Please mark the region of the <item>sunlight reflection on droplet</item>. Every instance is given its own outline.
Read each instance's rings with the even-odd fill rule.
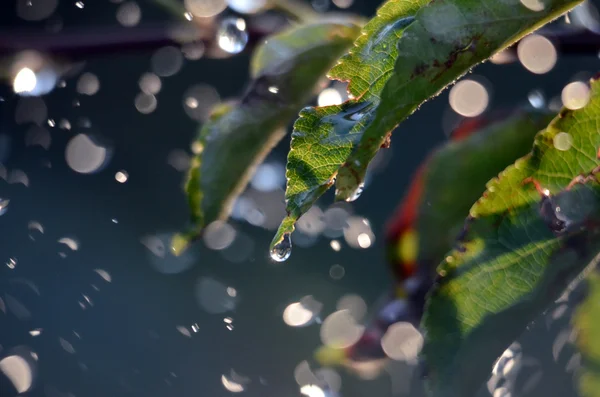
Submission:
[[[354,248],[368,248],[375,242],[375,237],[372,231],[370,224],[366,219],[359,217],[353,217],[348,218],[347,225],[344,229],[344,236],[348,245]]]
[[[587,105],[590,99],[590,90],[589,86],[585,83],[580,81],[576,81],[569,84],[564,87],[561,94],[562,103],[563,103],[565,107],[571,110],[575,110],[580,109]]]
[[[185,93],[183,99],[183,106],[186,113],[191,119],[198,121],[206,121],[214,106],[220,102],[220,96],[214,87],[204,84],[199,84],[190,87]]]
[[[549,72],[555,65],[557,61],[557,53],[556,49],[550,40],[538,34],[533,34],[526,37],[519,42],[517,50],[518,56],[520,61],[525,68],[531,72],[537,74],[543,74]]]
[[[155,96],[150,94],[140,93],[136,97],[134,101],[135,106],[138,111],[143,114],[150,114],[156,109],[157,105],[157,100]]]
[[[227,6],[225,0],[184,0],[184,4],[186,9],[190,12],[196,17],[201,17],[201,18],[214,16],[222,12]]]
[[[99,80],[95,74],[89,73],[85,73],[78,79],[76,88],[78,93],[91,96],[97,93],[100,88],[100,84]]]
[[[381,345],[387,356],[395,360],[411,361],[415,360],[420,352],[423,345],[423,337],[419,331],[411,324],[407,322],[399,322],[390,326],[381,340]]]
[[[167,46],[156,51],[151,58],[152,71],[159,76],[166,77],[176,74],[181,68],[183,64],[183,57],[181,51],[177,47],[171,46]]]
[[[318,106],[325,106],[338,105],[342,103],[343,101],[342,97],[338,90],[334,88],[326,88],[319,94],[318,99]]]
[[[17,392],[22,393],[27,392],[31,387],[33,383],[33,370],[27,359],[18,355],[11,355],[0,360],[0,370],[10,381]]]
[[[37,81],[36,76],[32,69],[27,68],[23,68],[15,75],[13,82],[13,89],[16,94],[31,92],[35,89]]]
[[[325,345],[336,348],[345,348],[351,346],[359,340],[364,331],[364,326],[358,325],[348,310],[341,310],[331,314],[324,320],[320,330],[321,341]]]
[[[248,33],[246,29],[246,22],[241,18],[230,17],[221,21],[217,35],[219,47],[230,54],[237,54],[243,51],[248,41]]]
[[[312,384],[310,385],[305,385],[300,388],[300,393],[308,397],[325,397],[325,393],[319,386]]]
[[[330,245],[333,250],[337,252],[339,252],[341,249],[341,245],[339,241],[335,240],[331,240]]]
[[[564,132],[560,132],[554,136],[553,142],[554,146],[557,150],[564,151],[566,151],[570,149],[573,143],[573,139],[571,135],[568,133]]]
[[[119,171],[115,174],[115,180],[120,183],[126,183],[129,177],[127,172],[123,170]]]
[[[450,105],[455,112],[466,117],[474,117],[479,115],[485,111],[489,103],[489,95],[487,89],[480,83],[473,80],[466,79],[461,81],[460,81],[454,86],[452,88],[449,95],[449,101]]]
[[[237,293],[233,296],[228,293],[228,286],[210,277],[203,277],[197,280],[195,288],[195,295],[198,302],[203,309],[207,312],[213,314],[225,313],[225,312],[234,310],[237,304],[239,298]]]
[[[360,322],[367,313],[367,307],[366,302],[359,296],[354,294],[350,294],[344,296],[337,301],[336,308],[338,310],[347,310],[356,322]]]
[[[244,14],[253,14],[263,10],[261,9],[267,5],[267,0],[227,0],[228,7],[236,12]]]
[[[107,148],[100,145],[89,136],[85,134],[78,134],[72,138],[66,146],[65,155],[66,161],[70,168],[79,173],[92,173],[100,170],[106,163],[109,157],[109,152]]]
[[[123,26],[130,27],[137,25],[141,19],[141,10],[139,6],[136,2],[132,1],[128,1],[120,5],[117,10],[116,17],[117,21]]]

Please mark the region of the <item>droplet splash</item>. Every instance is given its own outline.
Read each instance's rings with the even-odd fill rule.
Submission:
[[[291,240],[290,233],[285,233],[282,238],[282,240],[274,246],[270,253],[271,259],[277,262],[283,262],[287,260],[291,256],[292,246]]]

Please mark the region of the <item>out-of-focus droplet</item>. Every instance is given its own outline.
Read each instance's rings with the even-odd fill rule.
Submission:
[[[591,95],[589,86],[585,83],[581,81],[578,81],[570,83],[563,88],[561,96],[562,102],[567,109],[574,110],[580,109],[587,105],[590,99],[590,95]]]
[[[364,326],[358,325],[348,310],[341,310],[333,313],[324,320],[320,330],[321,341],[325,345],[336,348],[345,348],[351,346],[359,340],[364,331]]]
[[[226,0],[184,0],[184,4],[186,9],[193,14],[193,16],[202,18],[211,17],[216,15],[222,12],[227,7]]]
[[[32,337],[35,337],[41,335],[42,331],[41,327],[36,329],[30,330],[29,333]]]
[[[17,0],[16,5],[16,12],[18,16],[23,19],[29,21],[39,21],[47,18],[52,15],[56,8],[58,4],[58,0]]]
[[[364,182],[361,182],[345,201],[348,202],[352,202],[357,200],[362,194],[364,190],[364,186],[365,186]]]
[[[77,1],[76,3],[75,1],[75,6],[80,9],[82,9],[86,6],[85,5],[83,1]]]
[[[188,338],[192,336],[188,328],[180,325],[176,327],[177,331]]]
[[[35,370],[33,366],[34,364],[30,357],[20,354],[10,355],[0,360],[0,372],[11,382],[13,387],[19,394],[27,392],[32,387],[34,379]]]
[[[79,244],[75,239],[68,237],[63,237],[58,240],[58,243],[63,244],[70,248],[73,251],[77,251],[79,248]]]
[[[299,386],[303,386],[309,384],[313,384],[318,383],[319,380],[313,372],[310,367],[309,363],[305,359],[295,367],[294,372],[294,378]]]
[[[51,136],[47,129],[43,127],[36,125],[32,125],[28,130],[25,136],[25,142],[26,146],[39,146],[47,150],[50,148],[51,142]]]
[[[21,97],[18,102],[15,113],[15,122],[18,124],[34,123],[42,126],[47,118],[47,107],[43,99],[38,97]]]
[[[559,132],[559,133],[555,135],[553,141],[554,147],[558,150],[562,151],[566,151],[570,149],[573,143],[573,139],[572,137],[569,133],[563,132]]]
[[[107,282],[109,283],[112,281],[112,277],[111,276],[106,270],[102,269],[94,269],[94,273],[95,272],[103,279]]]
[[[200,59],[204,55],[205,49],[204,44],[200,41],[197,42],[187,43],[182,46],[181,50],[185,58],[189,60],[196,60]]]
[[[212,314],[219,314],[234,310],[238,302],[239,297],[236,290],[236,294],[231,294],[228,286],[210,277],[203,277],[197,280],[195,288],[195,295],[198,302],[205,311]]]
[[[310,236],[317,236],[324,230],[326,225],[323,219],[324,214],[322,210],[317,206],[313,206],[304,214],[299,218],[296,224],[297,229],[303,233]]]
[[[354,294],[350,294],[344,296],[337,301],[336,308],[338,310],[347,310],[357,323],[363,319],[367,312],[367,307],[366,302],[359,296]]]
[[[122,171],[118,171],[115,175],[115,180],[120,183],[126,183],[129,177],[128,173],[124,170],[120,170]]]
[[[338,252],[341,250],[341,246],[340,242],[336,240],[332,240],[330,243],[331,248],[335,251]]]
[[[8,210],[8,208],[10,201],[11,200],[7,199],[0,198],[0,216],[5,214]]]
[[[136,26],[140,22],[142,14],[141,13],[141,9],[138,4],[134,1],[129,1],[120,5],[117,10],[116,17],[117,21],[123,26],[129,27]]]
[[[354,0],[333,0],[334,5],[338,7],[339,8],[344,9],[348,8],[353,4]]]
[[[363,249],[371,247],[375,241],[375,237],[373,233],[369,222],[365,218],[357,217],[352,217],[347,220],[347,225],[344,229],[344,236],[348,245],[354,248],[361,248]]]
[[[526,37],[519,42],[517,52],[520,61],[525,68],[531,72],[537,74],[544,74],[550,71],[555,65],[557,61],[557,53],[556,49],[550,40],[538,34],[533,34]]]
[[[27,320],[31,318],[31,311],[20,301],[16,298],[11,295],[7,294],[5,296],[5,300],[8,311],[14,315],[17,319],[22,320]]]
[[[243,51],[248,41],[248,33],[246,29],[246,23],[244,19],[240,18],[230,17],[231,18],[226,18],[221,21],[220,26],[217,32],[217,40],[220,48],[231,54],[237,54]]]
[[[73,354],[75,354],[75,349],[71,343],[66,340],[62,338],[59,338],[59,343],[63,349],[64,350],[68,353]]]
[[[232,370],[230,375],[228,377],[224,373],[221,377],[221,381],[225,389],[233,393],[237,393],[245,391],[245,384],[249,383],[249,379],[238,375]]]
[[[520,0],[521,4],[527,8],[532,11],[539,12],[544,10],[545,9],[544,0]]]
[[[15,269],[17,264],[17,259],[13,257],[12,257],[6,262],[6,266],[10,269]]]
[[[34,71],[28,68],[23,68],[15,75],[13,82],[13,89],[15,93],[19,94],[31,92],[35,89],[37,83],[37,79],[36,75]]]
[[[343,235],[343,230],[347,225],[348,220],[350,215],[344,208],[337,207],[333,207],[327,209],[324,213],[323,217],[327,227],[323,234],[334,239]]]
[[[283,262],[287,260],[291,256],[292,248],[291,238],[289,233],[285,233],[282,237],[282,241],[276,244],[270,252],[270,256],[273,261],[278,262]]]
[[[10,172],[7,178],[7,182],[10,184],[21,184],[27,187],[29,186],[29,178],[25,172],[19,169],[15,169],[11,171]]]
[[[423,337],[419,331],[411,324],[407,322],[399,322],[390,326],[381,340],[381,346],[387,356],[395,360],[412,361],[416,359],[422,348],[423,344]]]
[[[325,106],[338,105],[342,103],[343,101],[342,97],[340,93],[337,89],[333,88],[326,88],[319,94],[317,102],[318,102],[318,106]]]
[[[204,84],[198,84],[187,89],[184,95],[183,102],[183,106],[186,113],[191,119],[198,121],[206,121],[208,118],[214,106],[218,104],[220,100],[220,96],[214,87]]]
[[[500,65],[507,64],[514,62],[517,58],[511,51],[507,50],[503,50],[495,54],[489,59],[491,63]]]
[[[182,172],[187,170],[190,165],[191,159],[188,153],[183,150],[176,149],[169,152],[167,159],[167,163],[171,166],[178,171]]]
[[[321,381],[325,383],[330,391],[336,393],[340,391],[342,382],[341,377],[334,369],[330,368],[321,368],[315,371],[315,376]]]
[[[143,114],[150,114],[156,109],[157,105],[157,100],[155,96],[150,94],[143,93],[139,93],[136,97],[134,101],[135,106],[138,111]]]
[[[70,130],[71,128],[71,126],[70,122],[66,119],[61,119],[59,123],[59,128],[66,130]]]
[[[28,224],[29,236],[31,240],[35,241],[37,235],[40,235],[44,233],[44,229],[40,222],[34,221],[30,221]]]
[[[321,311],[323,306],[321,302],[317,301],[310,295],[303,298],[298,302],[294,302],[287,306],[283,313],[283,321],[288,325],[294,327],[301,327],[309,325],[317,318]]]
[[[236,234],[236,230],[228,223],[221,221],[214,221],[204,229],[203,238],[205,244],[209,249],[218,250],[226,249],[234,241]]]
[[[325,393],[322,388],[316,385],[312,384],[308,385],[301,386],[300,391],[301,394],[308,397],[325,397]]]
[[[142,237],[140,241],[148,250],[148,257],[151,264],[155,270],[165,274],[175,274],[180,273],[190,268],[194,263],[196,259],[195,254],[190,248],[186,250],[178,256],[173,255],[173,252],[169,248],[173,237],[173,233],[161,233],[154,235],[146,236]]]
[[[285,168],[282,163],[270,162],[265,162],[258,166],[252,178],[250,183],[253,188],[257,190],[266,192],[275,190],[282,187],[285,183]]]
[[[159,76],[165,77],[172,76],[180,70],[183,64],[183,57],[180,49],[173,46],[168,46],[160,49],[155,52],[152,57],[151,62],[153,72]]]
[[[96,172],[102,169],[107,163],[110,157],[110,152],[107,147],[102,146],[91,137],[85,134],[78,134],[71,139],[66,146],[65,155],[66,161],[70,168],[77,172],[86,174]]]
[[[153,73],[144,73],[140,78],[138,84],[140,89],[143,93],[151,95],[155,95],[159,93],[161,89],[162,85],[160,77]]]
[[[489,103],[489,95],[487,89],[480,83],[476,81],[468,79],[466,79],[459,82],[454,86],[452,88],[449,95],[449,101],[450,105],[455,112],[466,117],[476,117],[485,111]]]
[[[339,280],[343,278],[345,274],[345,268],[339,264],[335,264],[331,266],[329,273],[331,278],[335,280]]]
[[[539,90],[533,90],[535,91],[531,91],[528,95],[528,100],[531,105],[532,106],[537,109],[541,109],[545,107],[546,103],[545,97],[544,97],[543,93]]]
[[[77,82],[76,88],[78,93],[91,96],[96,94],[100,88],[100,83],[98,78],[95,74],[89,73],[85,73],[80,76]]]
[[[262,10],[267,4],[267,0],[227,0],[227,4],[230,8],[236,12],[243,14],[253,14],[258,12]]]

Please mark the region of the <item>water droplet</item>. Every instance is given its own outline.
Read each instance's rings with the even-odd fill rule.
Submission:
[[[8,209],[8,206],[10,202],[10,200],[0,198],[0,216],[6,213]]]
[[[362,181],[357,187],[355,191],[344,201],[348,202],[352,202],[356,200],[360,197],[364,190],[364,184]]]
[[[271,259],[277,262],[283,262],[287,260],[291,255],[292,247],[290,235],[288,232],[283,235],[282,241],[274,246],[270,253]]]
[[[222,21],[217,34],[219,47],[231,54],[237,54],[244,50],[245,47],[248,42],[248,34],[246,28],[246,23],[244,19],[240,18],[227,18]]]
[[[17,264],[17,259],[15,258],[8,258],[10,259],[6,262],[6,266],[10,268],[11,269],[15,269],[15,268]]]
[[[546,105],[546,101],[544,96],[542,92],[539,90],[533,90],[535,91],[531,91],[528,95],[528,100],[531,105],[535,108],[537,109],[541,109]]]

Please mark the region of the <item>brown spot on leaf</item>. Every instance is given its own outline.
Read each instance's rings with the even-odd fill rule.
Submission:
[[[381,145],[380,148],[387,149],[391,146],[391,132],[392,131],[388,132],[384,139],[384,141]]]

